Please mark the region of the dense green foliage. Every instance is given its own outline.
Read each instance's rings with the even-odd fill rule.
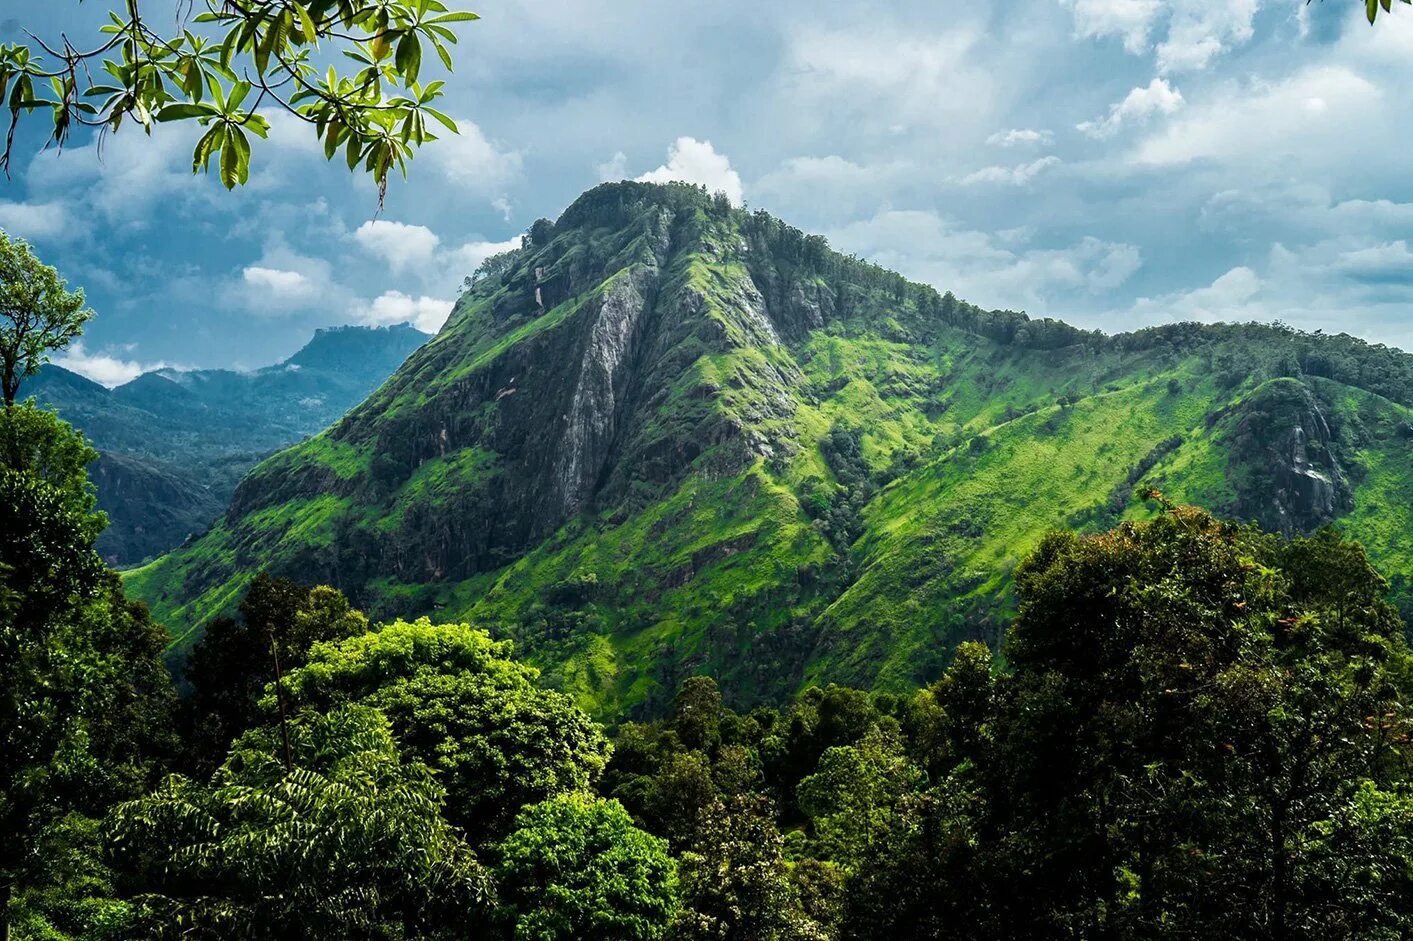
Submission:
[[[141,793],[171,754],[172,686],[160,659],[166,632],[149,619],[145,606],[129,602],[92,547],[103,524],[83,469],[94,454],[77,434],[53,416],[30,405],[0,405],[0,436],[5,452],[0,468],[0,616],[0,927],[8,923],[11,895],[44,894],[57,874],[69,881],[83,876],[54,869],[56,851],[86,826],[85,815],[100,814],[111,802]]]
[[[19,939],[262,938],[751,939],[1152,939],[1397,939],[1413,931],[1413,674],[1402,621],[1362,549],[1328,529],[1291,539],[1216,520],[1198,509],[1165,506],[1156,518],[1097,535],[1050,534],[1015,573],[1020,604],[999,667],[983,644],[963,644],[936,683],[906,695],[812,686],[784,707],[735,712],[709,677],[682,681],[666,719],[620,725],[611,741],[566,695],[537,686],[538,673],[480,627],[419,621],[373,626],[337,592],[258,575],[240,605],[241,619],[215,622],[193,653],[185,711],[212,721],[186,724],[183,749],[162,748],[164,689],[154,626],[116,592],[52,643],[63,652],[109,650],[110,670],[67,679],[100,715],[94,743],[55,740],[55,760],[31,754],[18,795],[31,795],[8,911]],[[153,772],[196,763],[226,736],[225,759],[207,778]],[[53,458],[56,479],[74,481],[73,460]],[[81,490],[70,532],[86,540]]]
[[[636,828],[620,804],[583,794],[568,794],[526,808],[517,818],[513,832],[497,846],[496,882],[501,894],[502,916],[514,941],[569,941],[586,937],[608,941],[653,941],[664,936],[676,907],[674,864],[667,854],[665,842]]]
[[[824,240],[684,185],[608,184],[590,191],[473,282],[444,329],[363,404],[323,434],[264,461],[238,487],[230,510],[203,537],[128,577],[184,646],[233,605],[256,569],[334,584],[376,620],[427,616],[472,622],[514,641],[550,684],[599,717],[663,714],[684,677],[708,671],[735,703],[784,702],[808,685],[838,682],[901,692],[936,679],[962,641],[1000,642],[1015,608],[1013,571],[1054,527],[1096,532],[1152,513],[1132,496],[1152,484],[1180,500],[1294,535],[1331,523],[1365,543],[1405,613],[1413,613],[1413,558],[1403,537],[1413,520],[1413,356],[1344,336],[1305,335],[1279,326],[1178,324],[1110,337],[1010,311],[986,311],[876,266],[831,252]]]
[[[427,767],[403,761],[385,720],[374,710],[353,706],[327,714],[307,714],[289,728],[292,761],[288,767],[280,760],[280,737],[269,729],[248,733],[235,743],[227,760],[205,786],[175,775],[146,797],[114,808],[109,825],[111,849],[137,892],[131,934],[151,938],[344,939],[348,938],[465,937],[460,922],[489,892],[489,880],[469,849],[439,815],[443,793]]]
[[[537,670],[510,659],[511,646],[465,624],[435,625],[424,619],[415,623],[397,622],[339,643],[315,645],[307,665],[288,676],[292,703],[323,708],[346,702],[362,702],[386,714],[404,750],[438,771],[441,784],[448,790],[448,817],[468,831],[478,844],[503,833],[522,807],[561,794],[589,789],[597,780],[607,758],[608,744],[600,729],[564,695],[535,686]]]

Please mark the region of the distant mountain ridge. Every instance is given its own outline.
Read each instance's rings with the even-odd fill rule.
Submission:
[[[606,184],[581,196],[554,222],[537,222],[522,249],[465,293],[445,326],[370,397],[325,431],[260,463],[237,487],[228,510],[203,537],[129,575],[127,583],[184,644],[231,605],[257,570],[339,585],[372,614],[467,617],[515,640],[553,683],[602,716],[661,710],[684,675],[712,673],[735,703],[782,699],[807,681],[902,689],[934,678],[961,639],[996,641],[1012,610],[1011,570],[1054,527],[1094,530],[1153,512],[1134,497],[1146,487],[1289,533],[1335,524],[1366,544],[1407,614],[1413,602],[1413,356],[1345,336],[1310,336],[1277,326],[1175,324],[1112,337],[1011,311],[988,311],[830,249],[824,240],[686,185]]]
[[[97,548],[111,564],[126,565],[157,556],[205,529],[226,506],[239,478],[264,456],[326,427],[385,380],[428,337],[407,324],[389,327],[348,326],[318,330],[304,347],[281,363],[248,372],[218,369],[149,371],[111,390],[61,367],[48,364],[24,384],[20,396],[35,396],[85,433],[103,455],[91,472],[101,506],[111,518]]]

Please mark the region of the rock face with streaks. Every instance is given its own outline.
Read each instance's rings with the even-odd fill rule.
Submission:
[[[351,589],[379,577],[409,582],[468,577],[498,567],[582,513],[656,497],[699,461],[708,474],[729,475],[792,446],[788,424],[800,371],[781,351],[784,337],[801,337],[820,324],[835,302],[832,290],[783,278],[763,245],[751,246],[709,212],[699,191],[689,188],[607,186],[581,197],[556,224],[536,224],[536,238],[503,273],[476,285],[464,296],[441,335],[412,357],[383,388],[309,445],[278,455],[251,474],[235,492],[228,521],[235,523],[321,500],[341,538],[301,546],[286,567]],[[758,353],[760,369],[722,374],[703,366]],[[253,561],[266,551],[261,540],[247,532],[240,553]],[[377,527],[362,526],[371,506],[383,519]],[[712,407],[721,395],[732,396],[739,408]]]
[[[1239,403],[1232,417],[1231,475],[1238,496],[1231,509],[1240,518],[1257,520],[1265,529],[1290,535],[1311,532],[1353,507],[1352,490],[1336,453],[1335,441],[1321,406],[1306,386],[1291,378],[1269,382]]]

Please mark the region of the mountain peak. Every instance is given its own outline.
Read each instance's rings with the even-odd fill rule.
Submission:
[[[477,620],[518,641],[553,682],[595,709],[657,708],[686,673],[710,671],[739,702],[782,697],[804,680],[902,687],[932,678],[958,640],[995,637],[1010,601],[1008,572],[1049,528],[1111,524],[1128,512],[1142,481],[1220,510],[1246,507],[1254,494],[1278,497],[1295,530],[1317,520],[1394,531],[1342,488],[1392,486],[1378,468],[1407,467],[1413,440],[1396,432],[1413,412],[1413,358],[1344,338],[1308,337],[1285,328],[1183,324],[1112,337],[1012,311],[987,311],[875,265],[831,250],[824,239],[683,184],[613,183],[591,189],[553,222],[537,221],[522,247],[465,291],[447,324],[368,399],[325,432],[267,460],[242,481],[225,516],[206,536],[139,573],[130,584],[172,625],[196,629],[234,594],[231,580],[256,567],[341,587],[374,616],[428,614]],[[1281,411],[1269,436],[1254,435],[1269,400],[1262,383],[1293,376],[1317,399]],[[1386,450],[1361,479],[1354,466],[1362,447]]]
[[[428,336],[407,323],[387,326],[346,325],[317,329],[309,342],[279,365],[334,371],[353,367],[379,369],[385,364],[389,372],[415,349],[427,341]]]

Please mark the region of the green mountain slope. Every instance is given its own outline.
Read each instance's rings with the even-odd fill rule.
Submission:
[[[165,369],[146,373],[111,390],[62,368],[48,364],[24,384],[22,395],[32,395],[80,429],[104,455],[92,472],[100,507],[109,514],[110,524],[98,541],[99,552],[113,565],[127,565],[153,558],[203,530],[222,512],[242,476],[268,454],[323,429],[385,380],[428,336],[405,324],[387,328],[349,327],[318,330],[308,344],[284,362],[254,371]]]
[[[185,644],[263,568],[340,586],[373,614],[468,616],[516,640],[552,681],[598,712],[657,709],[684,674],[712,672],[738,703],[782,697],[808,680],[901,687],[933,678],[959,640],[997,637],[1010,604],[1009,571],[1051,527],[1097,528],[1148,511],[1131,498],[1143,485],[1292,532],[1334,522],[1368,543],[1407,609],[1413,442],[1413,357],[1345,337],[1304,336],[1279,327],[1177,325],[1112,338],[1010,312],[988,312],[828,249],[823,240],[682,185],[611,184],[586,193],[555,223],[537,222],[524,247],[466,293],[445,328],[366,401],[326,431],[263,462],[238,486],[228,512],[200,539],[130,575],[129,584]]]

